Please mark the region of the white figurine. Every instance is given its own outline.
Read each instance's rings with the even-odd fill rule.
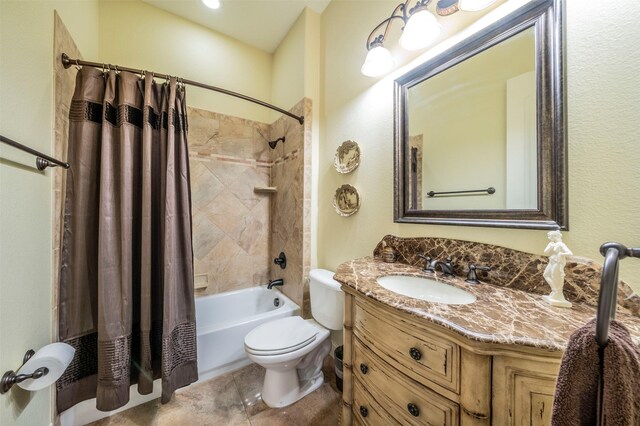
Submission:
[[[563,307],[571,307],[572,303],[565,299],[562,289],[563,289],[565,274],[564,269],[566,265],[566,257],[573,254],[569,248],[562,241],[562,234],[558,231],[547,232],[547,236],[550,241],[543,253],[549,257],[549,262],[544,272],[543,277],[550,286],[552,290],[551,294],[541,297],[552,306]]]

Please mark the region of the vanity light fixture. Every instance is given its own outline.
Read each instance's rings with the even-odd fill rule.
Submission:
[[[436,18],[427,8],[433,0],[418,0],[414,7],[409,8],[410,0],[406,0],[405,2],[397,5],[390,16],[375,27],[366,40],[367,55],[360,71],[366,76],[373,77],[384,75],[393,68],[394,62],[391,53],[383,45],[388,33],[391,22],[395,19],[401,19],[404,25],[399,42],[404,49],[412,51],[422,49],[433,43],[441,32],[441,27]],[[486,8],[497,0],[439,0],[437,10],[439,15],[450,15],[458,10],[477,11]]]
[[[212,9],[216,9],[220,8],[221,5],[220,0],[202,0],[203,4],[209,8]]]
[[[426,9],[426,5],[422,6],[417,5],[405,26],[399,41],[400,45],[405,49],[411,51],[419,50],[428,46],[437,38],[441,31],[441,27],[434,15]]]
[[[369,50],[365,59],[365,61],[361,68],[362,74],[369,77],[376,77],[385,74],[393,68],[394,64],[391,54],[388,49],[383,46],[381,41],[375,41],[368,46]]]

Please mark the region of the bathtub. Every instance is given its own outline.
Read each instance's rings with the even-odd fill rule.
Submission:
[[[267,321],[288,316],[300,315],[300,308],[281,292],[260,287],[255,287],[202,297],[195,299],[199,382],[230,372],[251,364],[244,351],[244,339],[247,333],[257,326]],[[137,384],[130,387],[130,401],[125,406],[110,412],[103,412],[96,409],[96,399],[84,401],[61,413],[59,418],[61,426],[78,426],[86,424],[153,400],[161,397],[161,380],[154,381],[152,394],[140,395],[137,391]],[[274,299],[278,299],[276,307]]]
[[[196,298],[196,316],[199,381],[207,380],[211,378],[243,367],[252,363],[244,352],[244,339],[247,333],[257,326],[267,321],[288,316],[299,315],[299,307],[282,293],[278,291],[269,290],[264,287],[255,287],[246,289]]]

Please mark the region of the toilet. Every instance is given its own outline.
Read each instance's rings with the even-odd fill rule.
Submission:
[[[262,391],[262,399],[269,407],[285,407],[297,401],[317,389],[323,384],[324,378],[322,371],[323,361],[331,350],[330,330],[342,330],[344,295],[340,288],[340,284],[332,278],[335,273],[321,269],[315,269],[310,272],[310,297],[313,319],[305,320],[299,316],[288,317],[270,321],[255,328],[246,335],[244,343],[246,353],[252,361],[264,367],[266,371]]]

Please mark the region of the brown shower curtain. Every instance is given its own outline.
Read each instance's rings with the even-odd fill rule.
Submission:
[[[83,400],[97,397],[97,408],[104,411],[116,409],[129,402],[129,385],[137,383],[140,394],[152,393],[153,379],[162,378],[162,403],[168,402],[175,390],[197,380],[195,314],[193,288],[193,261],[186,109],[184,87],[179,87],[174,77],[167,83],[156,84],[149,73],[143,78],[131,73],[110,71],[106,74],[89,66],[78,71],[70,112],[68,160],[72,167],[67,175],[63,228],[59,296],[59,338],[76,349],[74,360],[57,384],[57,407],[60,412]]]

